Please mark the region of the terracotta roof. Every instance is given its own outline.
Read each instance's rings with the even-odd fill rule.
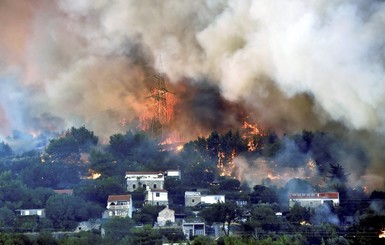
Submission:
[[[289,196],[290,199],[338,199],[339,197],[339,193],[337,192],[325,192],[321,193],[290,193]]]
[[[107,202],[122,201],[131,201],[131,195],[109,195],[108,198]]]

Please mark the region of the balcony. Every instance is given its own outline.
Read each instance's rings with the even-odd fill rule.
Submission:
[[[130,205],[110,205],[106,207],[108,208],[106,209],[111,210],[128,210],[130,209]]]

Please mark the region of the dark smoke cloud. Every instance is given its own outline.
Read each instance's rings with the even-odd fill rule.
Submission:
[[[189,122],[196,120],[195,132],[202,133],[199,127],[212,128],[237,127],[242,116],[236,110],[242,108],[251,113],[255,120],[282,133],[303,130],[335,130],[340,128],[353,139],[368,142],[371,164],[360,172],[369,179],[381,180],[384,173],[382,148],[385,144],[381,139],[385,131],[384,37],[382,31],[385,26],[385,5],[383,1],[337,0],[326,1],[234,0],[161,1],[143,0],[85,0],[81,1],[61,0],[12,1],[4,0],[0,2],[0,83],[0,132],[4,140],[14,129],[35,135],[37,131],[44,132],[47,127],[57,132],[72,126],[86,125],[98,135],[105,137],[122,130],[118,122],[123,118],[129,122],[141,115],[146,109],[146,99],[150,87],[149,78],[156,72],[164,72],[177,87],[182,80],[187,90],[175,96],[190,99],[177,105],[178,125],[193,125]],[[55,127],[45,122],[42,115],[49,115],[59,123]]]
[[[215,130],[223,132],[233,129],[234,130],[241,127],[246,115],[246,110],[241,103],[237,103],[231,102],[223,98],[219,89],[216,85],[207,80],[203,79],[202,80],[190,81],[182,81],[174,89],[176,97],[177,103],[175,107],[175,126],[180,128],[182,130],[192,133],[191,136],[206,135]]]

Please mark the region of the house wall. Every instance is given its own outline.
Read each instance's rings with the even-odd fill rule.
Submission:
[[[182,227],[183,231],[183,232],[188,240],[189,240],[194,236],[204,236],[205,234],[205,224],[203,223],[183,223]]]
[[[163,226],[165,225],[167,221],[169,221],[173,223],[175,223],[175,211],[168,208],[166,208],[159,212],[157,219],[157,222],[159,226]]]
[[[225,201],[225,196],[223,195],[206,195],[201,197],[201,202],[203,203],[210,204],[214,204],[219,202],[224,203]]]
[[[303,199],[297,198],[295,199],[290,199],[289,202],[289,207],[291,208],[297,203],[298,203],[303,207],[307,207],[311,208],[316,207],[328,202],[332,202],[334,207],[339,205],[339,199]]]
[[[126,175],[126,179],[127,191],[132,192],[138,189],[138,188],[142,188],[146,189],[147,186],[151,188],[158,189],[163,189],[164,187],[164,176],[161,174],[149,174],[145,175]]]
[[[169,178],[176,178],[181,179],[181,172],[178,170],[170,170],[166,171],[166,176]]]
[[[21,210],[16,210],[20,216],[25,216],[36,215],[41,217],[45,217],[45,210],[43,209],[19,209]]]
[[[107,213],[108,217],[112,217],[116,216],[123,217],[132,217],[132,209],[133,211],[132,204],[132,198],[130,202],[124,201],[108,202],[107,207]]]
[[[187,207],[191,207],[195,206],[201,202],[201,194],[200,192],[196,192],[186,191],[185,194],[185,206]]]
[[[147,191],[145,203],[151,205],[168,205],[168,192],[166,191],[159,191],[148,189]]]
[[[323,204],[328,203],[332,204],[334,206],[338,206],[339,204],[339,193],[337,192],[321,192],[319,193],[289,193],[289,207],[291,208],[297,203],[303,207],[307,207],[311,208],[316,207]]]

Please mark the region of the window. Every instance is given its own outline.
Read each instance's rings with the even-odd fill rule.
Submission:
[[[194,201],[196,200],[192,199],[192,203],[196,202]]]
[[[160,193],[158,191],[156,194],[156,197],[160,197]]]
[[[136,185],[134,183],[132,187],[133,187],[134,190],[136,187]]]
[[[146,188],[146,184],[143,184],[143,188]]]
[[[157,187],[156,183],[155,185],[154,183],[153,188],[156,189]]]

